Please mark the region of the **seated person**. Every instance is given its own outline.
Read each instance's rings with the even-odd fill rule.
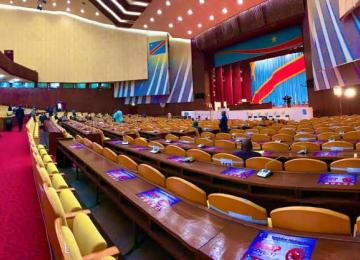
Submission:
[[[243,159],[244,161],[250,158],[255,157],[261,157],[261,154],[253,151],[253,147],[252,143],[250,139],[246,139],[242,141],[242,143],[241,150],[235,152],[234,155],[235,155]]]
[[[202,128],[199,126],[198,121],[195,120],[194,122],[193,120],[192,127],[197,129],[200,135],[202,132]]]

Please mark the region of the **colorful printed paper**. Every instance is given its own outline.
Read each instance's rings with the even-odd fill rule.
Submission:
[[[221,174],[225,175],[239,178],[244,179],[248,178],[250,176],[256,172],[256,170],[251,169],[241,168],[229,167],[228,169],[224,170]]]
[[[70,148],[75,149],[81,149],[85,148],[85,145],[78,143],[76,144],[70,145]]]
[[[306,260],[310,260],[314,248],[317,240],[313,238],[297,237],[284,235],[266,231],[259,231],[258,235],[257,235],[250,246],[241,259],[242,260],[266,260],[271,259],[278,260],[289,259]]]
[[[314,157],[333,157],[338,156],[336,155],[340,152],[338,151],[318,151],[316,152],[315,152],[311,155]]]
[[[119,168],[121,169],[115,169],[107,171],[106,174],[110,177],[115,181],[121,182],[119,181],[125,181],[136,178],[136,176],[131,172],[125,169]]]
[[[111,140],[113,141],[109,141],[108,143],[114,145],[122,144],[122,141],[120,140]]]
[[[321,174],[318,183],[321,184],[330,185],[353,186],[356,184],[357,180],[357,175],[353,174],[334,174],[328,173],[326,174]]]
[[[184,162],[184,160],[185,158],[181,156],[171,156],[167,158],[168,160],[176,162]]]
[[[200,149],[202,149],[206,151],[214,151],[218,150],[218,147],[212,146],[204,146]]]
[[[172,195],[159,188],[155,188],[144,192],[138,193],[137,196],[148,205],[152,208],[158,211],[163,210],[161,209],[169,208],[175,204],[181,201],[179,198],[175,197]]]
[[[149,150],[149,148],[148,147],[140,146],[132,146],[132,148],[138,151],[142,151]]]

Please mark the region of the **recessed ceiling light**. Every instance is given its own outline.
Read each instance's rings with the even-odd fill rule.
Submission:
[[[24,3],[28,1],[26,0],[22,0],[23,3],[24,1]]]
[[[95,14],[97,16],[101,15],[99,13],[99,12],[96,11]]]
[[[209,18],[209,20],[213,21],[215,19],[214,15],[210,15]]]
[[[200,28],[202,28],[202,24],[200,23],[198,23],[197,27]]]
[[[169,28],[173,28],[174,27],[173,23],[169,23],[168,27],[169,25]]]
[[[0,78],[4,78],[5,76],[6,75],[0,74]]]
[[[187,12],[188,15],[192,15],[193,13],[192,9],[189,9]]]
[[[177,20],[181,22],[182,20],[183,22],[183,20],[182,16],[178,16],[177,19]]]
[[[237,2],[239,5],[243,4],[243,0],[237,0]]]
[[[12,4],[15,2],[11,1],[8,3]]]
[[[79,10],[82,12],[80,13],[85,13],[85,10],[83,9]]]
[[[69,0],[67,0],[67,4],[70,4],[72,2]]]
[[[56,7],[57,5],[56,1],[55,3],[54,1],[52,4],[53,7]]]
[[[224,14],[228,13],[228,9],[227,8],[223,8],[222,11],[223,15]]]
[[[66,9],[67,12],[71,12],[71,10],[68,6]]]
[[[187,34],[191,35],[193,33],[191,32],[193,31],[189,30],[188,29]]]
[[[149,27],[147,26],[149,25],[145,24],[142,26],[146,29]]]
[[[148,20],[150,20],[150,22],[154,22],[156,20],[152,17]]]
[[[158,15],[161,15],[162,14],[162,10],[160,9],[158,9],[157,12]]]
[[[204,4],[205,2],[205,0],[199,0],[200,5],[201,4]]]
[[[170,6],[171,4],[171,2],[169,0],[165,2],[166,4],[166,6]]]

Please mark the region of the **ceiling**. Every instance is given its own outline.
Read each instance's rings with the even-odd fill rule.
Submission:
[[[42,5],[44,10],[53,11],[62,11],[66,12],[103,23],[114,24],[119,27],[132,28],[169,32],[173,37],[186,38],[191,38],[212,27],[233,16],[238,13],[257,5],[268,0],[47,0],[47,3]],[[0,4],[13,5],[32,8],[36,8],[38,4],[39,0],[0,0]]]

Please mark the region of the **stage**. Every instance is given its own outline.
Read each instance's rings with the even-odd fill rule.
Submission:
[[[292,120],[299,121],[305,119],[309,119],[313,118],[313,110],[311,107],[303,106],[296,107],[275,107],[271,109],[266,109],[244,110],[225,110],[227,114],[229,119],[255,120],[261,120],[261,118],[265,116],[271,119],[275,119]],[[192,118],[196,118],[200,117],[202,119],[220,119],[222,110],[216,111],[212,110],[204,111],[182,111],[181,115],[184,117],[189,116]]]

